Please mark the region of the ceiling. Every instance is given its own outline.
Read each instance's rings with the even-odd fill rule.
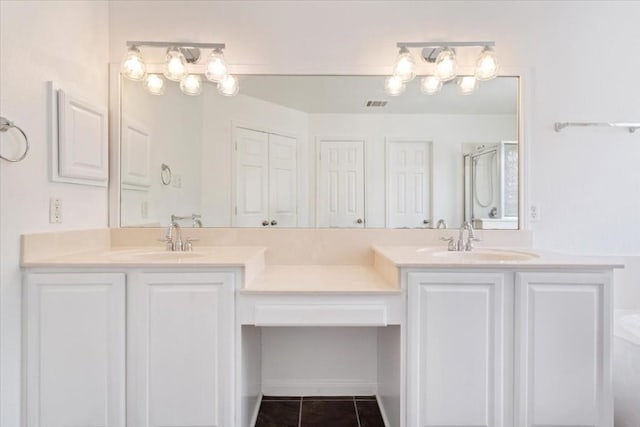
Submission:
[[[518,77],[501,77],[488,81],[480,82],[476,91],[470,95],[460,94],[455,80],[445,84],[441,92],[433,96],[424,95],[420,90],[420,78],[415,79],[407,84],[406,92],[396,97],[386,95],[384,91],[384,76],[339,76],[267,75],[239,75],[241,94],[312,114],[327,114],[331,113],[352,114],[517,114],[518,98]],[[366,102],[371,100],[388,102],[385,107],[365,107]]]

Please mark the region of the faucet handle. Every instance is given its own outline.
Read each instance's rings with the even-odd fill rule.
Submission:
[[[201,240],[196,238],[187,237],[184,242],[183,247],[183,251],[188,252],[194,251],[193,250],[193,246],[192,242]]]
[[[165,243],[165,249],[168,251],[173,251],[174,249],[174,245],[172,240],[169,236],[165,236],[165,237],[160,239],[156,239],[157,241]]]
[[[457,250],[457,246],[456,239],[453,237],[446,238],[444,237],[440,237],[440,240],[448,242],[448,251],[455,251]]]

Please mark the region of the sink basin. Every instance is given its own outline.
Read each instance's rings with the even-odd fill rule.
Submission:
[[[520,251],[490,249],[477,249],[468,252],[448,251],[438,251],[431,254],[432,256],[446,258],[454,260],[467,261],[486,261],[490,262],[511,261],[525,261],[539,258],[539,256],[532,253]]]
[[[199,258],[206,256],[206,253],[192,252],[182,252],[160,251],[127,251],[109,255],[111,259],[117,261],[178,261]]]

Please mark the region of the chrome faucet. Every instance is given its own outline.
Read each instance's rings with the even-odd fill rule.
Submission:
[[[459,230],[459,234],[457,244],[457,251],[470,251],[474,248],[472,242],[479,240],[475,236],[474,229],[470,221],[465,221],[462,225]],[[464,230],[468,230],[466,242],[463,238],[464,235]]]
[[[446,238],[443,237],[440,239],[448,242],[448,251],[473,251],[473,242],[481,240],[476,237],[472,224],[468,221],[466,221],[460,226],[458,237],[457,241],[454,237]],[[467,240],[464,239],[464,231],[467,230]]]
[[[439,228],[447,229],[447,224],[445,220],[443,219],[439,219],[437,222],[436,229],[441,229]]]
[[[164,241],[166,244],[166,251],[183,251],[183,244],[180,225],[176,221],[172,221],[168,227],[167,230]]]

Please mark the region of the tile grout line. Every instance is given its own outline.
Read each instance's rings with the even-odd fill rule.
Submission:
[[[358,427],[361,427],[361,425],[359,417],[359,413],[358,411],[356,398],[354,395],[353,400],[353,402],[355,410],[356,418],[357,419]]]

